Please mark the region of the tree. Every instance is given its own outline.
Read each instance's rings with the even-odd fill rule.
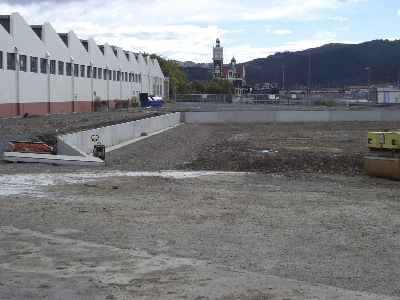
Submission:
[[[191,83],[192,93],[199,94],[201,94],[205,92],[205,85],[200,82],[196,80]]]
[[[157,59],[164,76],[170,78],[170,88],[169,88],[171,93],[182,93],[188,89],[189,82],[186,77],[186,74],[182,71],[177,63],[162,57],[156,54],[150,54],[151,59]]]

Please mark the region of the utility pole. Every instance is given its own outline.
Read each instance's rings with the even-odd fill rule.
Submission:
[[[282,70],[282,77],[283,75],[282,80],[282,89],[284,89],[285,79],[285,66],[283,65],[281,66]]]
[[[399,88],[400,86],[400,68],[399,66],[398,73],[398,81],[397,84]]]
[[[310,94],[310,79],[311,63],[311,59],[310,61],[311,53],[311,49],[308,54],[309,55],[308,68],[308,94]]]
[[[367,67],[366,70],[368,70],[368,103],[370,99],[370,67]]]

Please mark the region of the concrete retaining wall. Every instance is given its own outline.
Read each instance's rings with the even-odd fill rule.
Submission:
[[[81,156],[85,156],[92,153],[94,144],[92,140],[93,135],[99,135],[98,142],[105,146],[106,148],[120,144],[139,137],[144,133],[150,134],[176,125],[180,123],[235,123],[290,122],[321,122],[344,121],[400,121],[400,111],[395,110],[391,111],[382,111],[232,111],[210,112],[188,112],[182,113],[178,112],[125,123],[62,136],[58,137],[57,153],[61,155]]]
[[[396,110],[397,111],[232,111],[210,112],[185,112],[184,119],[184,123],[224,123],[277,122],[317,122],[346,121],[400,121],[400,111]]]
[[[140,137],[142,133],[152,133],[181,123],[181,112],[173,113],[125,123],[104,127],[86,131],[65,135],[58,137],[57,154],[66,155],[73,155],[82,156],[86,154],[92,153],[94,144],[92,140],[92,135],[98,135],[98,142],[105,146],[106,148]]]

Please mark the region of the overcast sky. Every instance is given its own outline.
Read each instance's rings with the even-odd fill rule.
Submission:
[[[136,52],[155,53],[170,59],[203,63],[212,61],[212,49],[218,36],[224,49],[224,62],[228,63],[234,55],[238,63],[246,62],[256,58],[262,58],[277,52],[302,50],[330,43],[358,43],[378,39],[400,39],[400,0],[221,0],[80,0],[0,0],[0,14],[20,13],[29,25],[40,25],[48,21],[57,32],[67,32],[72,29],[81,39],[93,38],[99,44],[108,43]]]

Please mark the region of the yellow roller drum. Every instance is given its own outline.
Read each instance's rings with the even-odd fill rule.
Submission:
[[[399,167],[400,163],[400,158],[395,158],[375,156],[364,156],[364,169],[368,175],[383,178],[395,180],[400,180],[400,171]]]
[[[400,149],[400,133],[398,132],[368,132],[367,135],[367,145],[369,148],[378,149]]]

